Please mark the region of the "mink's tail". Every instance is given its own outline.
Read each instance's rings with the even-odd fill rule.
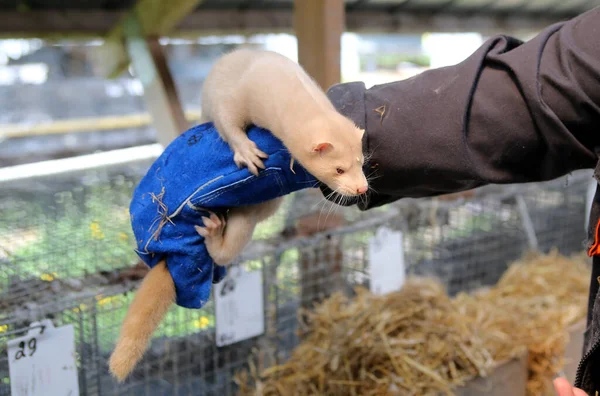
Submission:
[[[147,273],[128,310],[123,323],[119,339],[109,361],[109,367],[112,374],[121,382],[127,377],[142,357],[148,346],[151,336],[175,300],[175,287],[171,276],[163,259]]]

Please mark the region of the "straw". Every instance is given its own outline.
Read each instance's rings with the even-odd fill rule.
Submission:
[[[566,258],[553,252],[548,255],[530,255],[512,265],[495,287],[472,294],[460,294],[454,299],[449,298],[441,284],[433,279],[409,278],[401,291],[378,297],[359,287],[353,300],[338,292],[316,306],[313,312],[298,312],[306,321],[303,341],[297,346],[286,363],[268,368],[252,365],[252,372],[242,371],[235,377],[242,395],[386,395],[392,394],[421,395],[453,394],[456,388],[479,376],[488,376],[500,362],[522,355],[526,348],[529,352],[529,377],[527,388],[529,395],[540,395],[546,391],[554,375],[562,369],[564,351],[567,340],[567,327],[585,317],[589,269],[583,257]]]

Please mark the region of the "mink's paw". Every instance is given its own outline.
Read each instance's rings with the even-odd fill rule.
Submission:
[[[234,152],[234,163],[240,168],[246,166],[251,173],[258,176],[258,168],[265,169],[262,159],[268,158],[268,155],[259,149],[254,142],[248,139],[247,141],[242,144],[232,147]]]
[[[216,215],[215,213],[210,212],[210,218],[206,217],[201,217],[204,223],[204,227],[196,225],[195,228],[199,235],[203,236],[205,238],[204,242],[209,254],[217,265],[224,265],[229,264],[230,261],[228,257],[229,252],[226,251],[224,245],[225,235],[224,235],[226,224],[225,217]]]
[[[198,234],[208,239],[218,238],[223,236],[224,231],[226,224],[225,218],[214,213],[209,211],[210,215],[210,219],[209,217],[202,216],[204,227],[196,225],[195,228]]]

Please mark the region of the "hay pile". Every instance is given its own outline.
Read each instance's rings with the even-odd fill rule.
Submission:
[[[271,395],[381,395],[396,392],[407,393],[417,389],[425,393],[449,392],[453,384],[460,384],[477,375],[485,375],[492,366],[492,357],[474,332],[463,324],[464,319],[456,310],[441,285],[432,280],[411,279],[400,292],[377,298],[365,290],[358,290],[358,295],[351,301],[341,294],[336,294],[317,307],[315,311],[307,313],[311,331],[296,349],[287,363],[264,370],[257,381],[258,394]],[[253,394],[249,389],[243,389],[243,394]]]
[[[341,294],[335,294],[311,312],[306,312],[308,333],[285,364],[264,369],[250,365],[251,370],[239,373],[236,380],[242,395],[384,395],[392,394],[423,395],[452,394],[452,390],[475,377],[489,375],[496,363],[521,354],[526,347],[530,350],[528,392],[537,396],[561,366],[566,337],[566,327],[585,317],[589,270],[582,258],[568,259],[552,252],[549,256],[533,256],[513,264],[495,288],[472,295],[462,294],[451,300],[439,283],[430,279],[410,278],[400,292],[379,297],[361,289],[352,301]]]
[[[542,395],[550,389],[552,378],[563,368],[565,347],[568,342],[568,333],[566,329],[586,317],[590,270],[584,256],[576,257],[570,259],[553,252],[548,255],[530,255],[512,265],[494,288],[471,295],[461,294],[454,299],[454,304],[467,320],[466,325],[475,330],[497,362],[514,356],[515,349],[521,346],[527,346],[529,353],[529,377],[527,388],[529,395]]]

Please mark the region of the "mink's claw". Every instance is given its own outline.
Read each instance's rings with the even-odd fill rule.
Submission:
[[[219,216],[212,212],[209,212],[210,217],[201,216],[205,227],[202,227],[196,224],[195,228],[198,234],[206,238],[212,238],[222,236],[226,224],[224,218]]]
[[[247,167],[250,172],[256,176],[258,175],[258,168],[265,169],[264,163],[260,158],[268,158],[267,154],[257,148],[256,144],[250,140],[249,140],[243,144],[233,147],[234,155],[234,161],[238,168]]]

